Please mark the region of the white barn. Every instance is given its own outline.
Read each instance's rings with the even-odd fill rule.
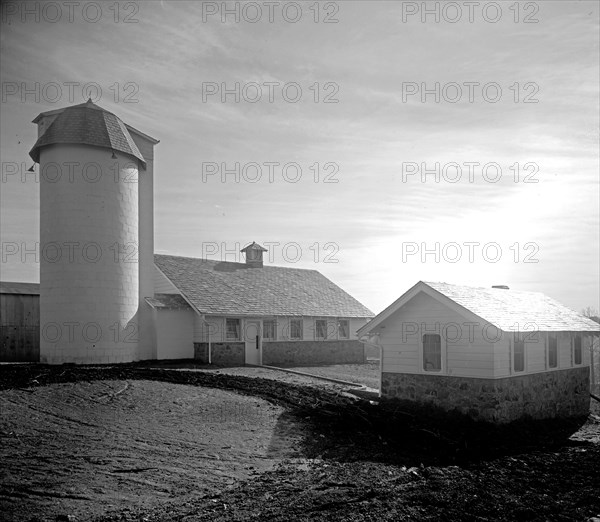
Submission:
[[[381,348],[381,397],[435,405],[446,410],[456,410],[477,419],[502,423],[528,416],[537,419],[587,415],[589,408],[589,350],[594,335],[598,335],[599,325],[540,293],[511,290],[507,287],[477,288],[439,283],[419,282],[366,325],[357,333]]]
[[[157,323],[163,332],[163,339],[158,341],[157,358],[172,358],[173,353],[184,354],[202,362],[233,364],[324,364],[361,363],[365,361],[364,345],[358,339],[355,332],[373,316],[372,312],[346,292],[316,270],[263,265],[263,254],[266,250],[254,242],[242,250],[246,255],[246,263],[231,262],[166,255],[155,255],[155,299],[148,300],[157,311],[159,320],[169,311],[169,319]],[[178,298],[189,306],[175,308],[164,305]]]

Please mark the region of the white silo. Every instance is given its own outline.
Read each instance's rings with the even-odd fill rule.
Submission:
[[[29,155],[40,165],[40,361],[50,363],[102,363],[125,362],[139,359],[141,301],[139,253],[140,206],[149,204],[140,200],[139,173],[146,168],[146,163],[127,127],[117,116],[89,102],[41,114],[33,122],[38,124],[38,139]]]

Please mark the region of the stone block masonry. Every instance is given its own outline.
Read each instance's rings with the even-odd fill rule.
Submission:
[[[263,342],[263,365],[317,365],[340,364],[360,364],[366,362],[363,343],[355,340],[343,340],[333,341],[283,341]]]
[[[245,342],[225,342],[221,343],[211,343],[211,356],[212,364],[221,365],[243,365],[245,362]],[[194,343],[194,358],[203,363],[208,364],[209,360],[208,353],[208,343]]]
[[[382,397],[388,399],[402,399],[439,407],[448,411],[457,411],[474,419],[497,423],[506,423],[523,418],[542,419],[554,419],[586,416],[589,412],[589,366],[523,375],[499,379],[488,379],[422,374],[404,374],[383,372],[382,377]]]
[[[344,340],[340,341],[283,341],[263,342],[263,365],[317,365],[340,364],[360,364],[366,362],[363,344],[355,340]],[[233,365],[245,363],[245,342],[220,342],[211,344],[213,364]],[[194,343],[195,360],[208,364],[208,343]]]

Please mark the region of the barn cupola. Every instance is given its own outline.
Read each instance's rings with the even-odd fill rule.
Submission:
[[[246,260],[246,266],[253,268],[263,268],[263,253],[268,251],[260,245],[255,242],[253,242],[244,248],[240,251],[245,254]]]

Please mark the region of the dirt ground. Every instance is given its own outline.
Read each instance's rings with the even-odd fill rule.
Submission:
[[[38,365],[9,365],[0,367],[0,519],[20,521],[91,520],[95,522],[137,521],[314,520],[480,520],[587,520],[600,515],[600,408],[596,407],[586,423],[572,437],[549,436],[549,429],[532,430],[530,426],[511,426],[509,432],[498,432],[450,419],[442,426],[434,415],[424,418],[409,409],[376,405],[343,395],[343,386],[281,372],[252,368],[188,371],[128,365],[109,367],[50,367]]]
[[[134,505],[149,509],[166,499],[177,497],[179,501],[216,491],[271,468],[284,457],[293,455],[302,430],[285,415],[284,409],[266,401],[228,391],[159,382],[118,380],[54,384],[44,387],[2,391],[1,427],[3,472],[1,489],[4,514],[14,514],[17,521],[23,511],[33,513],[39,509],[52,515],[71,514],[85,520],[108,509],[118,510]]]
[[[379,389],[380,383],[379,360],[372,360],[365,364],[347,364],[320,366],[312,366],[304,367],[292,366],[288,369],[312,374],[317,376],[342,380],[363,385],[373,389]]]

